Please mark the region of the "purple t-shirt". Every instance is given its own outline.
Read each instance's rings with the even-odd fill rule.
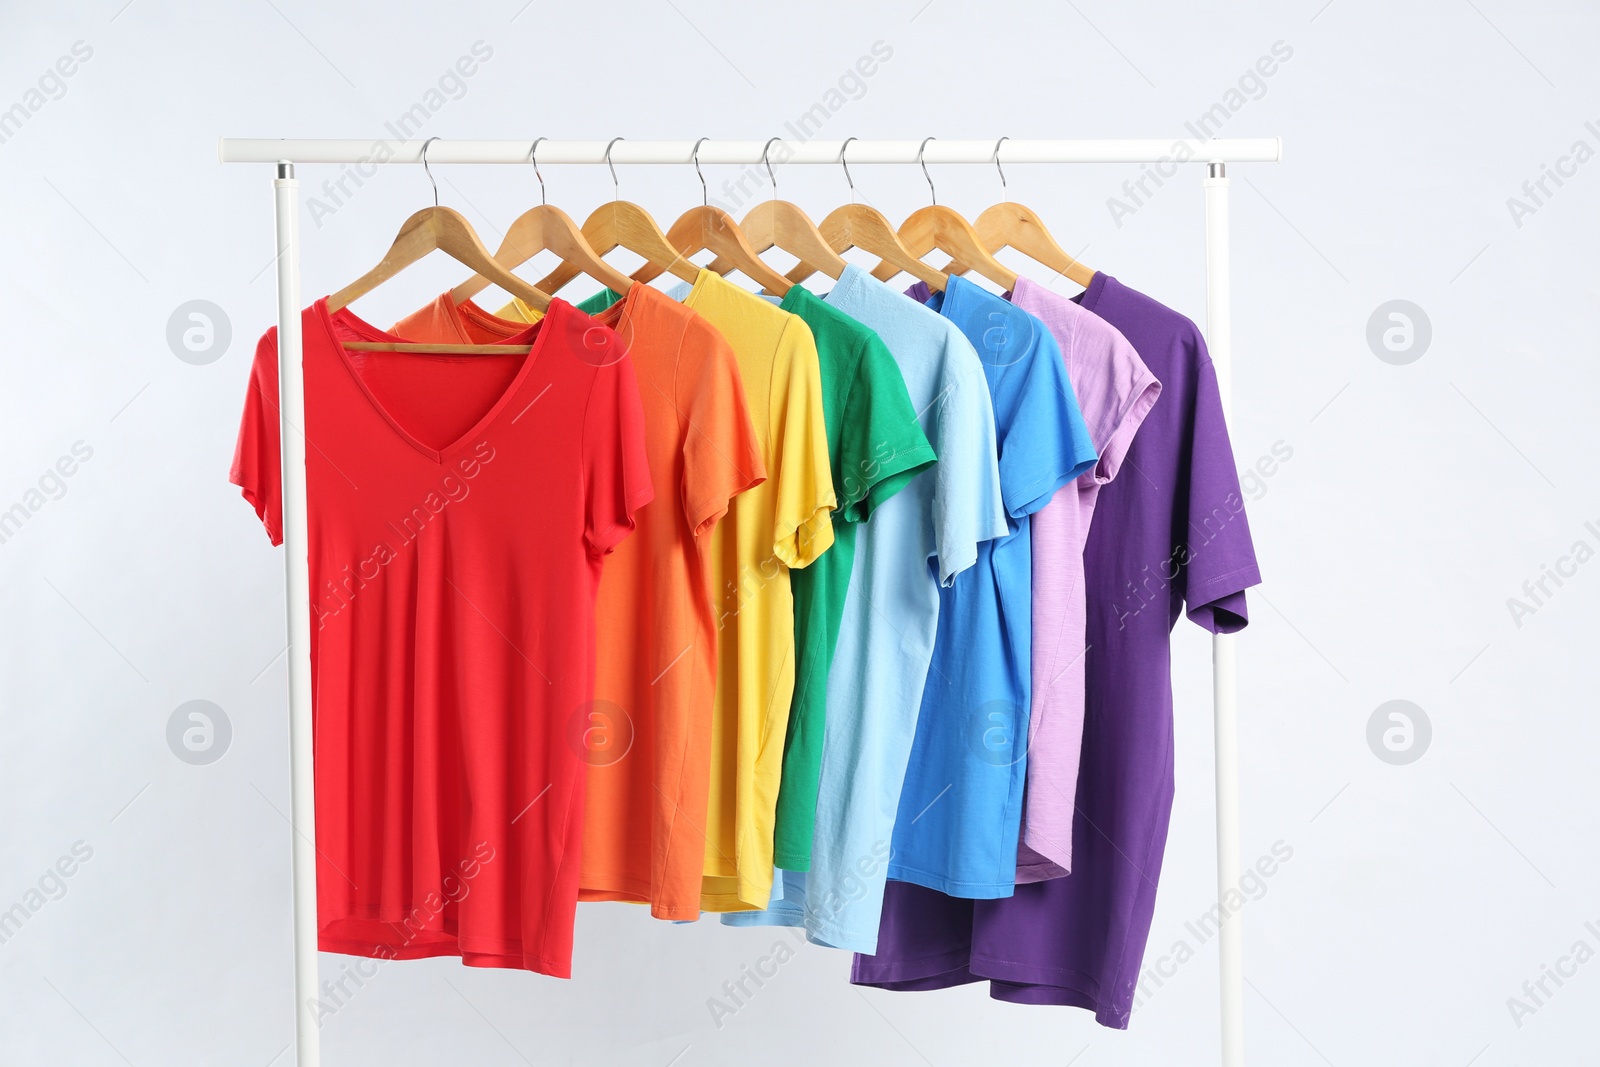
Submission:
[[[992,997],[1013,1002],[1078,1006],[1092,1011],[1103,1026],[1127,1028],[1150,924],[1173,798],[1172,710],[1169,634],[1182,613],[1212,632],[1233,632],[1246,625],[1245,589],[1260,582],[1213,367],[1198,329],[1189,319],[1099,273],[1079,302],[1122,333],[1163,386],[1123,462],[1137,477],[1121,477],[1101,489],[1085,550],[1086,616],[1086,694],[1081,763],[1072,833],[1072,875],[1018,886],[1011,898],[977,901],[953,899],[919,885],[890,882],[876,955],[855,957],[852,981],[893,989],[933,989],[990,978]]]

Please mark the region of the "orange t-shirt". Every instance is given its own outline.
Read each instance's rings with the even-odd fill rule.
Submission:
[[[580,900],[647,901],[658,919],[697,919],[706,835],[717,640],[708,576],[709,534],[736,495],[766,479],[761,446],[747,410],[737,359],[720,333],[689,308],[647,285],[634,284],[623,299],[594,318],[620,336],[638,377],[649,469],[658,499],[637,512],[635,531],[606,560],[598,592],[594,700],[571,711],[568,738],[588,763]],[[394,333],[415,341],[492,343],[524,330],[528,325],[492,316],[470,300],[457,307],[447,293],[394,326]]]

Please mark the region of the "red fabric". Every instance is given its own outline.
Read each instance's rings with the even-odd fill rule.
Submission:
[[[343,310],[330,316],[322,299],[303,313],[309,551],[312,602],[319,922],[321,950],[390,958],[458,955],[468,965],[522,968],[569,978],[583,823],[582,715],[593,694],[596,595],[604,557],[633,527],[633,513],[653,497],[634,369],[613,332],[558,299],[542,321],[507,342],[533,344],[529,355],[449,355],[347,351],[342,341],[401,341]],[[275,329],[257,346],[232,475],[277,544],[282,530]]]

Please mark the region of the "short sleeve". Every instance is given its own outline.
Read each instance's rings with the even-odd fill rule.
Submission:
[[[766,472],[758,439],[747,408],[746,396],[735,354],[721,333],[697,315],[685,328],[677,358],[674,382],[674,405],[681,423],[683,468],[680,494],[683,511],[692,532],[698,536],[716,525],[737,495],[765,480]]]
[[[1187,504],[1181,512],[1187,519],[1186,541],[1178,559],[1183,566],[1176,585],[1181,590],[1189,618],[1210,632],[1229,633],[1242,629],[1248,621],[1244,590],[1261,582],[1240,488],[1233,451],[1223,413],[1215,369],[1200,342],[1200,359],[1195,388],[1187,477]]]
[[[1099,485],[1113,481],[1141,425],[1160,397],[1161,385],[1128,341],[1110,324],[1096,318],[1075,331],[1072,342],[1077,349],[1068,360],[1073,388],[1092,441],[1099,455],[1093,470],[1083,477]],[[1085,311],[1085,319],[1093,318]]]
[[[1007,535],[1008,528],[1001,488],[993,405],[976,352],[964,338],[951,337],[945,360],[945,374],[936,403],[935,447],[938,455],[933,513],[940,585],[951,586],[956,575],[975,564],[980,542]]]
[[[892,354],[875,333],[864,339],[843,413],[839,452],[841,485],[835,486],[843,519],[853,522],[867,522],[873,510],[935,461],[935,454],[920,425],[902,374]]]
[[[807,567],[831,547],[834,538],[831,515],[836,502],[831,473],[818,356],[812,332],[798,316],[790,315],[777,346],[770,383],[769,417],[771,422],[769,479],[775,482],[774,555],[791,569]]]
[[[1000,474],[1008,515],[1018,520],[1046,506],[1059,489],[1093,467],[1098,457],[1068,377],[1060,348],[1045,327],[1029,316],[1034,332],[1032,350],[1028,353],[1007,424],[1001,429]]]
[[[592,382],[583,425],[583,460],[585,503],[585,539],[591,556],[608,555],[634,529],[636,512],[654,497],[645,444],[643,411],[631,358],[626,357],[597,369]]]
[[[259,340],[252,366],[229,480],[240,488],[243,496],[253,506],[273,545],[282,544],[282,473],[280,451],[280,418],[278,396],[277,330],[273,327]]]

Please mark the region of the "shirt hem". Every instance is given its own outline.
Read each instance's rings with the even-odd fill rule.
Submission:
[[[771,872],[773,867],[769,861],[762,861],[769,876],[764,884],[742,872],[729,875],[714,875],[710,877],[720,880],[722,884],[737,883],[733,889],[715,892],[706,892],[703,887],[700,897],[700,910],[704,912],[731,913],[766,910],[771,900],[772,888]]]
[[[797,910],[774,905],[764,910],[722,913],[721,920],[724,925],[735,927],[767,926],[800,927],[804,925],[804,916]]]
[[[808,942],[819,947],[872,955],[877,950],[877,935],[854,932],[824,921],[820,921],[797,909],[775,905],[763,911],[724,914],[722,920],[725,925],[748,928],[753,926],[803,928]]]
[[[968,964],[970,949],[964,946],[934,955],[913,960],[881,960],[874,956],[858,956],[852,968],[851,984],[873,986],[893,990],[935,989],[979,981],[982,977],[971,973]]]
[[[773,866],[785,871],[804,873],[809,871],[811,864],[812,854],[810,850],[800,851],[783,851],[775,850],[773,860]]]
[[[1128,1028],[1130,1012],[1118,1012],[1101,1004],[1099,983],[1078,972],[1063,968],[1035,967],[974,954],[970,967],[974,972],[991,980],[990,994],[993,999],[1020,1004],[1073,1007],[1093,1012],[1096,1022],[1108,1028],[1124,1030]]]
[[[662,903],[654,899],[650,891],[637,885],[630,886],[614,883],[610,886],[593,885],[581,887],[578,897],[580,903],[614,902],[648,906],[653,918],[670,921],[696,920],[701,912],[698,903],[686,905]]]
[[[976,882],[957,879],[892,863],[887,871],[889,879],[923,886],[960,899],[999,899],[1014,896],[1014,881],[996,882]]]
[[[1071,868],[1046,859],[1041,862],[1018,867],[1016,873],[1016,884],[1031,884],[1069,876]]]
[[[324,934],[319,936],[318,951],[386,960],[408,960],[441,957],[459,957],[464,966],[526,970],[564,979],[571,979],[570,962],[524,953],[512,943],[493,947],[467,947],[454,937],[443,934],[439,940],[418,940],[399,947],[375,944],[369,941]]]

